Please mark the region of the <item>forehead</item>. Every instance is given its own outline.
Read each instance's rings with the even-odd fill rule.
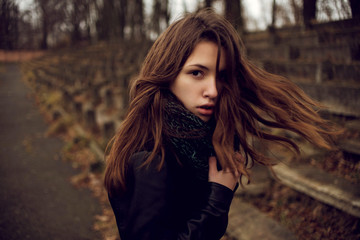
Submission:
[[[191,65],[202,65],[209,68],[216,68],[217,59],[218,55],[218,45],[211,41],[201,41],[197,44],[196,44],[194,49],[186,61],[184,65],[185,67]],[[219,70],[223,70],[226,66],[225,55],[225,51],[223,47],[221,49],[219,66]]]

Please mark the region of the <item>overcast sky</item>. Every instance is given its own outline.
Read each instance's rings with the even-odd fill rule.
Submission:
[[[267,10],[268,13],[261,14],[262,11],[266,9],[270,9],[272,0],[243,0],[244,8],[248,16],[253,19],[258,19],[258,27],[265,28],[267,24],[265,20],[270,17],[271,10]],[[188,11],[194,11],[197,7],[194,0],[169,0],[171,8],[172,15],[171,22],[180,17],[184,11],[184,2]],[[33,2],[33,0],[16,0],[19,4],[21,10],[27,9]],[[152,1],[145,0],[145,5],[147,1],[149,3],[147,7],[151,7]],[[220,6],[214,6],[218,8]],[[283,1],[279,0],[277,1]]]
[[[273,0],[243,0],[243,3],[246,15],[253,19],[258,19],[258,27],[263,28],[267,25],[265,20],[271,21],[270,20],[271,9],[271,5]],[[193,0],[169,0],[171,8],[172,13],[171,22],[176,19],[182,16],[182,14],[184,11],[184,2],[188,11],[191,12],[195,10],[197,6],[194,2],[198,2]],[[220,4],[215,4],[215,9],[221,11]],[[268,13],[260,14],[264,10],[268,11]],[[279,1],[285,1],[283,0],[276,0]]]
[[[245,16],[247,19],[247,26],[249,30],[258,30],[265,29],[267,25],[269,25],[271,21],[271,9],[273,0],[242,0],[244,11]],[[190,0],[169,0],[171,11],[171,18],[170,23],[181,16],[184,11],[184,4],[188,10],[187,11],[191,12],[195,10],[197,6],[198,1]],[[333,19],[339,19],[340,16],[337,14],[335,5],[339,5],[340,0],[333,0],[329,2],[329,7],[333,9]],[[21,10],[29,8],[34,0],[16,0],[19,4]],[[152,7],[152,0],[144,0],[145,6],[145,10],[147,13],[151,11]],[[289,0],[276,0],[278,4],[282,4],[287,5],[289,2]],[[221,11],[219,1],[215,1],[215,8]],[[324,18],[323,13],[319,10],[319,19]]]

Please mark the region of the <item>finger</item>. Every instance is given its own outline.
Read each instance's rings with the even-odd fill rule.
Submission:
[[[214,156],[210,156],[212,157],[209,157],[209,174],[213,174],[217,172],[217,168],[216,159]]]

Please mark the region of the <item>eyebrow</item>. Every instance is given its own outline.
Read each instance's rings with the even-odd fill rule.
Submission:
[[[185,66],[186,68],[189,67],[198,67],[205,70],[209,71],[209,68],[203,65],[199,64],[193,64]],[[219,68],[219,74],[224,74],[226,71],[226,69],[222,69],[220,70]]]
[[[188,65],[184,67],[198,67],[205,70],[209,70],[209,68],[203,65],[199,64],[190,64],[192,65]]]

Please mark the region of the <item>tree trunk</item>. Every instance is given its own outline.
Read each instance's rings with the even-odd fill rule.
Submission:
[[[42,1],[39,0],[40,13],[41,17],[42,38],[41,41],[40,48],[45,50],[46,49],[48,48],[48,44],[47,40],[48,34],[48,26],[49,22],[47,10],[46,1],[42,0]]]
[[[119,35],[120,39],[124,39],[125,38],[125,34],[124,30],[126,26],[126,22],[127,14],[128,4],[127,0],[120,0],[120,5],[118,10],[118,14],[119,30]]]
[[[164,27],[167,27],[169,23],[170,17],[169,11],[168,8],[168,0],[154,0],[153,7],[152,23],[151,24],[152,28],[151,30],[155,32],[158,36],[164,29]]]
[[[4,49],[11,50],[17,47],[19,39],[18,25],[19,17],[19,12],[18,7],[15,2],[16,1],[8,0],[1,0],[0,3],[1,4],[0,9],[0,49]]]
[[[115,14],[114,1],[112,0],[107,0],[105,1],[104,1],[103,5],[99,12],[99,19],[97,23],[98,35],[99,39],[104,40],[109,40],[114,37],[114,32],[116,28],[114,23],[118,22],[114,20]]]
[[[68,1],[48,0],[34,0],[38,12],[42,34],[40,45],[42,49],[48,49],[48,43],[47,38],[51,33],[54,41],[58,40],[60,37],[60,31],[55,31],[57,30],[53,28],[57,25],[65,22],[64,20],[66,16],[66,12]],[[56,44],[56,42],[53,43]]]
[[[242,1],[240,0],[225,0],[225,16],[240,34],[241,33],[245,30],[243,29],[244,25],[242,13]]]
[[[48,28],[47,19],[45,15],[46,15],[43,11],[42,22],[42,38],[40,48],[45,50],[46,49],[48,48],[47,40],[48,34]]]
[[[130,16],[131,39],[136,40],[140,39],[144,37],[143,24],[144,26],[144,20],[143,5],[143,1],[141,0],[136,0],[130,2],[132,5],[130,9],[131,9]]]
[[[352,18],[360,18],[360,1],[358,0],[352,0],[348,1],[350,2],[351,12],[352,14]]]
[[[303,0],[303,19],[305,27],[310,27],[312,22],[316,19],[316,4],[317,0]]]
[[[79,8],[79,2],[75,0],[73,0],[72,4],[73,6],[73,10],[71,18],[71,23],[73,28],[72,33],[71,39],[73,44],[75,44],[81,40],[80,26],[79,19],[80,15]]]
[[[273,0],[272,9],[272,22],[271,24],[272,28],[275,28],[276,22],[277,8],[276,10],[277,5],[276,4],[276,0]]]
[[[205,6],[203,7],[208,8],[212,7],[212,4],[213,0],[205,0]]]
[[[293,13],[296,26],[297,25],[301,24],[301,7],[297,4],[295,0],[291,0],[291,6]]]

